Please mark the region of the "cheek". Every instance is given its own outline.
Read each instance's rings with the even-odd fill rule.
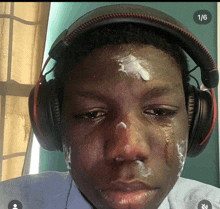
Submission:
[[[102,140],[96,135],[95,137],[94,134],[89,137],[90,138],[86,138],[93,141],[89,141],[91,142],[78,147],[76,151],[75,149],[75,153],[76,154],[72,155],[72,160],[76,160],[77,164],[77,166],[81,168],[85,173],[89,173],[90,171],[93,167],[97,167],[97,165],[101,164],[103,157],[103,149]],[[85,141],[87,141],[86,139]]]
[[[81,126],[75,126],[71,124],[67,126],[66,127],[64,131],[64,140],[68,147],[71,147],[71,161],[72,169],[82,170],[84,173],[89,172],[90,169],[96,165],[102,160],[103,156],[103,145],[104,141],[101,136],[100,131],[96,130],[92,131],[88,129],[86,131],[85,129],[80,127]]]
[[[175,172],[179,173],[176,175],[179,176],[182,171],[185,161],[187,151],[188,139],[188,133],[187,128],[184,128],[184,126],[180,126],[182,127],[180,128],[174,124],[167,127],[162,128],[165,138],[165,140],[164,153],[167,166],[174,172],[177,173]]]

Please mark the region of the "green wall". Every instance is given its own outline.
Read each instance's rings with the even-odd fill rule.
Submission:
[[[172,16],[187,26],[201,41],[208,49],[216,62],[217,58],[217,2],[139,2],[135,2],[137,4],[148,6],[162,11]],[[85,2],[81,3],[71,2],[52,2],[48,27],[45,58],[46,58],[51,45],[56,38],[63,30],[68,28],[69,25],[85,13],[98,7],[111,4],[117,4],[121,2],[110,3],[106,2]],[[219,187],[219,180],[218,135],[217,123],[212,135],[211,140],[204,152],[196,158],[187,158],[183,172],[181,176],[184,177],[197,180],[206,183]],[[40,172],[51,171],[66,171],[66,166],[63,153],[58,152],[49,152],[41,149],[40,154]],[[212,16],[212,20],[209,24],[205,25],[195,23],[193,19],[193,14],[198,10],[207,10],[211,12]],[[192,74],[197,77],[200,82],[200,72],[198,70]],[[193,61],[189,61],[191,69],[195,66]],[[127,2],[128,4],[132,4],[133,2]],[[51,62],[49,66],[53,66]],[[192,84],[196,84],[193,81]]]

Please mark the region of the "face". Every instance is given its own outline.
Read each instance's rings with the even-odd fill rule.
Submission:
[[[188,130],[188,122],[181,73],[179,67],[173,58],[164,52],[152,46],[128,45],[124,44],[119,46],[107,46],[94,51],[80,62],[69,75],[65,85],[62,115],[63,144],[71,175],[80,190],[93,204],[98,209],[142,209],[156,209],[167,195],[176,182],[182,170],[187,150]]]

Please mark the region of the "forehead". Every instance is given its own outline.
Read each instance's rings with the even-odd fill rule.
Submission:
[[[80,86],[80,89],[87,85],[100,84],[98,85],[106,84],[110,87],[120,81],[125,80],[130,83],[132,82],[141,83],[146,86],[146,82],[148,83],[161,83],[161,85],[164,81],[167,85],[178,86],[182,87],[182,77],[180,68],[175,59],[165,52],[150,45],[124,44],[115,46],[109,45],[95,50],[82,60],[76,67],[69,65],[69,67],[74,69],[70,71],[69,78],[66,84],[72,86],[69,88],[79,88],[79,84],[84,84]]]

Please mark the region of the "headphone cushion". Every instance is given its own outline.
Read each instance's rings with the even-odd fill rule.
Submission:
[[[190,129],[194,116],[195,103],[195,99],[193,94],[191,94],[190,96],[189,94],[188,101],[188,108],[187,106],[188,114],[188,125],[189,129]]]
[[[189,89],[188,111],[189,125],[189,131],[188,156],[190,157],[194,157],[198,155],[203,151],[206,146],[208,142],[208,139],[207,141],[204,145],[200,145],[206,137],[210,130],[212,126],[213,112],[213,103],[211,93],[208,91],[199,90],[199,89],[193,86],[190,86]]]
[[[51,116],[50,120],[51,120],[54,126],[53,128],[54,142],[58,150],[63,151],[62,147],[62,143],[60,133],[61,117],[60,110],[60,106],[58,97],[56,91],[55,85],[55,81],[54,80],[50,80],[49,83],[50,90],[49,103],[48,107],[51,109],[47,110],[51,112]]]

